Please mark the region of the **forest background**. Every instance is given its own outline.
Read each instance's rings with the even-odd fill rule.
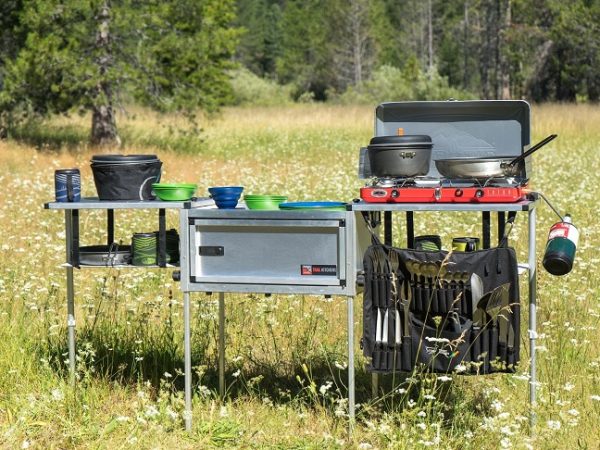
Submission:
[[[210,113],[225,105],[285,105],[297,102],[326,102],[373,105],[386,100],[472,99],[499,99],[522,98],[535,102],[597,102],[600,98],[600,1],[596,0],[351,0],[202,0],[109,0],[5,0],[0,7],[0,133],[17,135],[19,122],[58,113],[92,112],[92,144],[120,143],[114,111],[136,102],[159,111],[180,111],[193,121],[199,108]]]

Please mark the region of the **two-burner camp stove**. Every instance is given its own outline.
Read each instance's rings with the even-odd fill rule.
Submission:
[[[418,177],[410,179],[398,178],[375,178],[372,183],[360,189],[360,196],[365,202],[376,203],[506,203],[517,202],[526,196],[527,191],[525,186],[509,178],[497,178],[486,180],[452,180],[440,178]]]

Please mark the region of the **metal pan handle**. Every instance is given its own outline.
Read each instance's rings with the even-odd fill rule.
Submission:
[[[527,157],[556,138],[559,135],[553,134],[547,137],[538,143],[525,152],[508,163],[509,166],[513,166],[523,160]]]

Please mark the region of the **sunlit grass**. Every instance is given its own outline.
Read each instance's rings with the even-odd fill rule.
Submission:
[[[64,269],[63,214],[41,209],[53,196],[53,170],[75,166],[82,170],[84,195],[95,195],[89,162],[94,151],[86,146],[89,117],[61,118],[46,124],[47,130],[64,129],[65,133],[42,151],[11,141],[0,142],[0,179],[3,190],[0,209],[0,441],[5,448],[131,447],[136,448],[274,447],[283,448],[384,448],[528,448],[596,447],[600,418],[600,312],[597,244],[600,238],[595,201],[600,161],[598,154],[600,108],[593,106],[533,105],[533,142],[555,132],[560,138],[534,156],[533,186],[548,195],[562,212],[570,212],[582,234],[573,272],[559,279],[538,268],[539,395],[537,435],[530,439],[528,425],[528,347],[525,306],[521,332],[522,360],[517,374],[454,378],[448,382],[429,377],[371,404],[369,375],[358,369],[358,423],[352,438],[347,435],[345,416],[345,301],[341,298],[227,295],[227,373],[229,399],[221,404],[216,395],[216,296],[194,294],[194,431],[189,438],[182,430],[182,297],[168,270],[76,270],[79,384],[72,390],[65,372],[66,320]],[[157,153],[164,163],[164,180],[197,182],[199,195],[207,195],[207,186],[222,184],[244,185],[247,193],[285,193],[293,200],[350,200],[358,196],[357,154],[372,134],[373,109],[301,104],[290,108],[242,108],[225,110],[220,117],[200,120],[201,134],[183,136],[175,130],[189,126],[182,117],[157,115],[137,108],[119,119],[127,152]],[[475,214],[416,214],[416,233],[439,233],[447,247],[453,236],[480,232]],[[158,225],[154,212],[116,211],[116,237],[127,243],[134,231],[153,231]],[[103,243],[106,224],[103,212],[82,213],[82,244]],[[549,228],[558,218],[542,204],[538,210],[538,257],[540,261]],[[511,237],[522,261],[526,258],[526,217],[520,214]],[[399,215],[395,220],[395,235],[401,237],[404,222]],[[360,296],[356,303],[356,335],[360,335]],[[177,227],[177,214],[169,213],[169,226]],[[526,303],[526,279],[521,277],[522,299]],[[358,366],[364,364],[356,339]]]

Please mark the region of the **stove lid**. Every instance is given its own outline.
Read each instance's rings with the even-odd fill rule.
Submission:
[[[460,157],[516,157],[525,151],[530,143],[530,104],[521,100],[495,100],[461,101],[443,101],[393,102],[380,104],[376,109],[375,126],[375,136],[388,136],[397,134],[397,129],[402,128],[408,135],[427,135],[431,137],[433,145],[430,169],[427,175],[431,177],[439,177],[434,161],[438,159],[448,159]],[[528,179],[531,165],[528,157],[525,163],[525,172],[521,175]]]

